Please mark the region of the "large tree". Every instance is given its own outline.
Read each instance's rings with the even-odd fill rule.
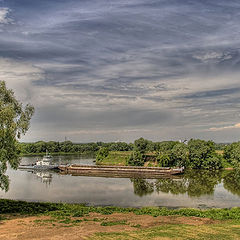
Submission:
[[[21,135],[26,133],[29,128],[30,124],[30,120],[34,112],[34,107],[28,104],[25,107],[16,99],[12,90],[7,89],[6,85],[4,81],[0,81],[0,188],[6,191],[8,190],[9,183],[8,178],[5,174],[7,169],[8,163],[10,167],[15,169],[19,166],[20,162],[19,153],[19,147],[18,140],[20,139]]]

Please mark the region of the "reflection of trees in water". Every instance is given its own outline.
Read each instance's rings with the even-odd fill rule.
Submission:
[[[157,193],[161,192],[175,194],[182,194],[186,192],[187,190],[187,181],[184,180],[186,179],[178,179],[165,178],[161,179],[157,179],[155,183],[155,188]]]
[[[145,179],[130,179],[133,184],[134,190],[134,194],[135,194],[141,197],[148,194],[152,194],[154,191],[154,183],[150,182]]]
[[[222,176],[222,171],[197,171],[193,170],[191,171],[187,171],[184,175],[177,177],[173,177],[157,179],[153,182],[149,182],[148,180],[144,179],[131,179],[132,183],[133,181],[134,192],[136,195],[143,196],[148,194],[152,194],[154,191],[158,193],[160,192],[167,193],[176,194],[174,195],[187,193],[191,197],[198,197],[202,195],[213,195],[214,191],[216,185],[221,182]]]
[[[222,172],[220,171],[208,171],[204,170],[200,171],[196,171],[190,171],[186,172],[183,177],[188,180],[188,185],[187,192],[189,196],[194,197],[198,197],[202,195],[211,195],[214,193],[214,189],[217,184],[221,182],[222,176]]]
[[[234,170],[236,171],[231,171],[223,177],[223,182],[224,188],[231,192],[232,194],[240,196],[240,171]]]

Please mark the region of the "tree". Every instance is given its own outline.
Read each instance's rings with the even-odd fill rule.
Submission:
[[[109,155],[109,149],[106,147],[101,147],[97,153],[96,158],[96,162],[100,162]]]
[[[0,184],[0,188],[7,191],[9,186],[8,183],[8,178],[5,174],[7,169],[7,164],[9,164],[12,168],[17,169],[20,163],[19,152],[20,151],[18,141],[20,139],[21,135],[26,133],[29,128],[30,124],[30,120],[34,112],[34,107],[28,104],[24,108],[22,104],[16,99],[12,90],[7,89],[4,81],[0,81],[0,177],[1,175]]]
[[[127,162],[127,165],[134,166],[142,166],[144,165],[144,161],[143,154],[139,151],[133,151],[129,158]]]
[[[138,139],[134,141],[134,150],[137,151],[138,151],[142,154],[144,154],[146,151],[149,141],[141,137],[141,138]]]
[[[187,146],[183,143],[178,143],[172,148],[171,152],[171,156],[173,163],[173,165],[178,166],[183,166],[185,167],[189,165],[188,150]]]
[[[195,140],[191,139],[188,143],[190,167],[198,169],[205,168],[210,168],[206,166],[211,163],[211,169],[217,169],[221,167],[221,165],[220,156],[216,154],[215,149],[214,143],[212,141],[208,141],[200,140],[199,139]]]
[[[235,168],[240,169],[240,142],[235,142],[225,147],[224,152],[224,156],[223,156],[227,161],[229,163],[235,167]]]

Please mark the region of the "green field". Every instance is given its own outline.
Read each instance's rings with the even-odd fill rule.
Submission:
[[[109,152],[108,156],[101,161],[96,164],[100,165],[114,165],[125,166],[129,157],[131,153],[131,151],[112,151],[110,152]]]

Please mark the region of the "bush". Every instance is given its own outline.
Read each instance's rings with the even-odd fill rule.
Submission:
[[[127,162],[127,165],[134,166],[143,166],[144,164],[144,160],[143,156],[140,151],[134,151],[130,156]]]
[[[160,154],[157,156],[157,160],[160,167],[167,167],[171,166],[170,161],[170,156],[167,154]]]
[[[189,165],[189,155],[187,146],[183,143],[176,143],[178,144],[174,145],[171,151],[171,156],[173,163],[174,166],[178,166],[180,167],[184,166],[185,167]]]
[[[188,143],[190,167],[198,169],[204,168],[206,167],[206,163],[208,160],[208,158],[212,158],[214,156],[215,152],[214,144],[212,141],[208,141],[200,140],[199,139],[195,140],[191,139]]]
[[[109,155],[109,149],[107,147],[104,147],[100,148],[100,149],[97,153],[96,158],[96,162],[100,162]]]
[[[233,143],[225,147],[224,151],[224,155],[223,155],[227,162],[232,165],[236,168],[240,169],[240,142],[236,142],[234,143]]]
[[[211,156],[207,158],[206,158],[202,165],[202,168],[207,169],[218,169],[222,168],[223,164],[222,166],[222,157],[219,155],[215,154]]]

